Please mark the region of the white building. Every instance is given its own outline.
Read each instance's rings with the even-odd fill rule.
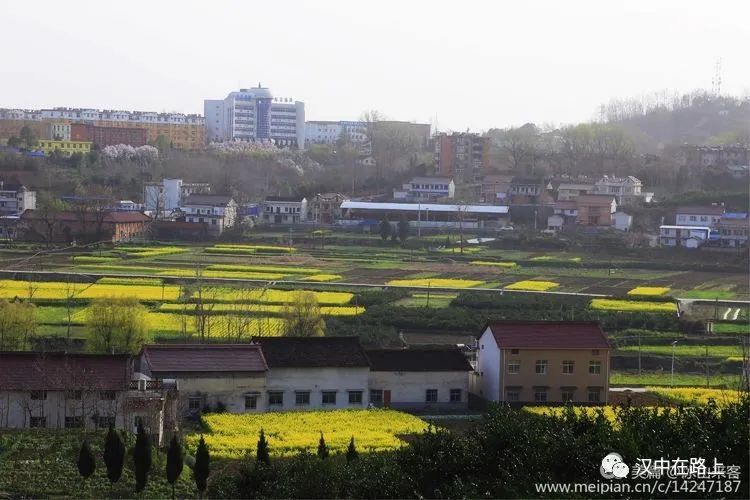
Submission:
[[[266,382],[267,408],[274,411],[318,409],[366,408],[368,399],[368,386],[369,362],[361,346],[357,337],[262,337],[258,339],[268,367]]]
[[[59,141],[71,141],[71,127],[69,123],[57,123],[53,122],[48,125],[47,138],[52,140]]]
[[[641,180],[632,176],[621,178],[606,175],[595,183],[593,192],[589,194],[596,194],[613,195],[618,204],[650,203],[653,197],[653,193],[649,192],[642,192],[643,185]]]
[[[221,234],[223,231],[234,226],[237,220],[237,210],[238,206],[231,196],[222,195],[190,194],[183,202],[180,208],[185,215],[185,221],[189,223],[205,224],[208,233],[214,236]]]
[[[360,121],[307,121],[305,124],[305,147],[314,144],[321,144],[334,145],[341,139],[345,138],[350,142],[359,146],[361,154],[369,154],[369,141],[367,131],[367,123]]]
[[[593,193],[594,189],[594,184],[570,183],[562,183],[558,185],[557,194],[557,201],[569,201],[573,200],[579,196]]]
[[[275,98],[268,88],[261,87],[259,83],[258,87],[231,92],[223,99],[204,101],[204,111],[208,142],[243,141],[270,141],[279,146],[304,147],[305,139],[305,118],[304,103],[287,98]]]
[[[204,125],[204,118],[199,115],[191,114],[112,110],[101,110],[85,108],[77,108],[58,107],[50,109],[44,109],[37,111],[25,112],[23,118],[13,118],[17,119],[32,119],[45,120],[56,119],[86,121],[104,121],[151,124],[194,125]],[[4,117],[0,112],[0,118]]]
[[[719,224],[720,240],[721,246],[726,247],[747,247],[748,243],[748,237],[750,233],[750,220],[747,213],[725,213],[722,218]]]
[[[28,189],[23,185],[16,183],[0,181],[0,216],[5,215],[14,215],[23,213],[26,210],[34,210],[36,207],[36,192]]]
[[[307,215],[308,203],[306,198],[271,196],[265,198],[263,205],[262,216],[263,222],[273,224],[296,224],[307,220]]]
[[[660,225],[659,245],[663,246],[674,247],[697,248],[708,240],[711,232],[711,227],[705,227],[686,225]]]
[[[713,229],[717,229],[722,217],[725,212],[725,206],[714,204],[705,206],[684,206],[678,207],[675,211],[675,224],[679,226],[707,226]]]
[[[439,199],[453,199],[455,194],[455,184],[452,178],[446,177],[415,177],[408,182],[402,185],[402,190],[393,190],[393,198],[401,200],[418,199],[434,200]]]
[[[613,227],[617,230],[628,232],[632,225],[632,216],[622,211],[618,211],[614,213],[613,212],[612,217]]]
[[[463,353],[458,348],[409,348],[405,349],[382,349],[365,351],[370,363],[369,383],[370,401],[374,406],[392,407],[397,409],[427,411],[447,411],[467,408],[468,402],[469,379],[468,375],[473,369]]]
[[[144,210],[149,211],[158,211],[157,217],[165,213],[169,214],[174,210],[180,208],[184,200],[191,194],[208,194],[211,190],[211,185],[207,183],[185,183],[182,179],[172,178],[165,178],[160,182],[148,182],[144,184],[143,205]]]

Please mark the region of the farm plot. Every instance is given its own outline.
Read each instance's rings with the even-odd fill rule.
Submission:
[[[711,345],[707,346],[701,345],[682,345],[678,344],[673,347],[672,345],[642,345],[640,349],[642,353],[660,356],[671,356],[673,352],[678,357],[704,357],[708,352],[708,357],[722,358],[724,359],[736,357],[742,357],[742,347],[739,345]],[[624,352],[638,352],[639,346],[620,346],[617,351]]]
[[[541,291],[547,291],[558,287],[559,283],[554,282],[550,281],[532,280],[525,280],[508,284],[505,288],[509,290]]]
[[[469,288],[479,286],[484,284],[484,281],[462,279],[446,278],[416,278],[414,279],[396,279],[386,282],[386,285],[394,286],[415,287],[455,288]]]
[[[702,406],[707,404],[712,400],[720,406],[725,404],[736,403],[740,400],[741,394],[739,391],[730,389],[726,390],[701,388],[669,388],[652,386],[647,388],[648,392],[656,395],[672,403],[691,406]]]
[[[351,438],[355,437],[355,444],[360,451],[373,452],[396,449],[404,444],[400,436],[424,432],[429,425],[415,416],[391,410],[380,409],[358,410],[345,410],[292,412],[276,412],[261,414],[210,414],[203,417],[203,421],[209,432],[203,436],[212,453],[216,456],[227,458],[242,458],[247,452],[254,453],[260,430],[263,429],[269,443],[270,453],[276,456],[295,453],[303,450],[314,451],[322,433],[330,449],[335,453],[345,452]],[[189,435],[186,440],[192,448],[197,442],[199,435]]]
[[[601,310],[631,312],[653,312],[676,313],[677,309],[676,304],[672,302],[656,302],[629,300],[608,299],[597,298],[591,300],[590,309]]]

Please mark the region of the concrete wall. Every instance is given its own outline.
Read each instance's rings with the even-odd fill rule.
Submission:
[[[391,394],[390,407],[418,410],[443,409],[459,409],[466,408],[468,401],[469,379],[469,372],[407,372],[371,371],[369,375],[369,384],[370,390],[389,390]],[[426,403],[426,393],[427,389],[437,389],[438,393],[437,403]],[[461,389],[461,402],[450,402],[450,389]]]
[[[368,385],[369,367],[359,367],[357,368],[272,368],[267,372],[266,385],[263,397],[264,407],[268,410],[275,411],[316,409],[329,408],[361,408],[366,407],[369,400]],[[279,391],[283,392],[283,406],[268,406],[268,392]],[[296,405],[295,400],[295,391],[310,391],[310,405]],[[322,404],[322,391],[336,391],[336,405]],[[348,391],[362,391],[362,404],[356,405],[350,405],[348,401]]]
[[[154,378],[163,379],[177,379],[179,391],[178,412],[182,414],[190,414],[189,405],[191,398],[200,398],[202,408],[207,406],[214,410],[218,404],[224,405],[229,413],[262,412],[265,408],[265,396],[264,389],[266,380],[264,374],[238,373],[191,373],[187,374],[157,373]],[[245,397],[255,393],[258,397],[256,409],[245,409]]]
[[[479,375],[479,393],[478,395],[490,401],[500,401],[500,389],[501,385],[500,376],[500,353],[496,342],[489,328],[480,336],[477,354],[477,366],[476,370]]]
[[[0,428],[29,428],[31,424],[31,417],[46,417],[46,428],[65,428],[66,417],[83,417],[83,424],[87,429],[96,428],[96,423],[93,419],[94,415],[115,417],[115,425],[121,429],[128,420],[125,410],[126,391],[116,393],[116,400],[102,400],[99,391],[83,392],[78,400],[66,399],[64,391],[47,391],[46,399],[32,400],[30,392],[12,391],[0,391]]]

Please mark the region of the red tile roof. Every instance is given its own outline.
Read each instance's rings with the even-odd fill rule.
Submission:
[[[148,368],[153,372],[166,372],[170,373],[191,372],[266,372],[267,366],[259,345],[251,344],[153,344],[142,347],[142,355]]]
[[[371,371],[429,372],[464,371],[471,371],[472,367],[462,352],[458,348],[451,347],[447,348],[420,348],[367,350],[366,354],[370,362]]]
[[[609,345],[607,339],[598,322],[592,321],[571,321],[567,322],[541,321],[498,321],[487,324],[500,348],[566,349],[608,349]]]
[[[142,222],[147,222],[152,219],[148,216],[139,212],[120,212],[112,211],[102,215],[91,212],[86,212],[84,217],[87,222],[96,222],[100,220],[105,223],[119,223]],[[53,218],[57,221],[64,221],[79,222],[82,216],[78,213],[70,211],[65,211],[54,214]],[[22,216],[24,220],[44,219],[45,215],[38,210],[30,210],[25,211]]]
[[[0,391],[5,390],[27,391],[36,390],[107,390],[118,391],[127,390],[130,376],[128,355],[84,354],[70,354],[58,352],[39,353],[35,352],[0,352]]]

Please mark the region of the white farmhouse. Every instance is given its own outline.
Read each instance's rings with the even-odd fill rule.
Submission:
[[[370,388],[370,403],[376,406],[391,407],[398,409],[425,411],[466,409],[468,404],[469,374],[473,369],[464,355],[458,348],[408,348],[406,349],[383,349],[366,351],[370,364],[369,384]]]
[[[707,226],[713,229],[718,229],[721,219],[725,212],[725,206],[717,204],[703,206],[684,206],[678,207],[675,211],[675,226],[699,226],[703,227]]]
[[[293,197],[269,196],[264,200],[262,215],[263,222],[273,224],[296,224],[307,220],[307,213],[308,203],[305,197]]]
[[[214,236],[218,235],[235,224],[237,219],[237,203],[229,196],[221,195],[191,194],[183,202],[181,209],[185,214],[185,221],[189,223],[204,224],[208,234]]]

